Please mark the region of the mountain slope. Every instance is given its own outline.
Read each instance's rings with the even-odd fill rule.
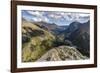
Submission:
[[[55,38],[52,34],[47,31],[44,30],[40,28],[34,24],[24,20],[22,22],[22,61],[25,62],[31,62],[35,61],[42,56],[45,52],[51,48],[53,44],[52,43]]]
[[[90,46],[89,48],[90,41],[90,37],[89,39],[90,35],[90,30],[89,26],[90,28],[89,24],[90,26],[90,21],[87,22],[82,24],[83,23],[75,22],[71,23],[70,25],[66,31],[66,33],[64,30],[64,40],[68,40],[72,42],[74,46],[75,45],[76,45],[78,50],[83,54],[89,57],[89,53],[90,49],[89,50]]]
[[[33,22],[34,24],[43,29],[47,31],[51,32],[51,33],[56,35],[63,31],[68,27],[66,26],[58,26],[57,24],[53,23],[49,23],[41,21],[42,22]],[[65,29],[65,27],[66,27],[66,28]]]

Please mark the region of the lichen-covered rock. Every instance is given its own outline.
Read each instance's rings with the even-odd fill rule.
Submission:
[[[82,60],[87,59],[89,58],[87,57],[82,55],[76,48],[68,46],[61,46],[53,48],[50,50],[39,59],[36,61],[41,61],[39,62],[44,61],[58,61],[71,60],[79,60],[84,59]]]

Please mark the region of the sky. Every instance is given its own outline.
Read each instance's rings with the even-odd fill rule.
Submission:
[[[76,21],[82,23],[84,23],[88,21],[89,19],[90,21],[90,17],[89,13],[85,13],[71,12],[66,12],[52,11],[43,11],[29,10],[22,10],[22,18],[26,19],[27,21],[36,22],[41,22],[42,21],[50,23],[54,23],[60,26],[67,25],[68,25],[73,22]]]

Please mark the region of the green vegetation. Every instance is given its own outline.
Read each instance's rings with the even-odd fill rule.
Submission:
[[[31,23],[27,22],[23,22],[22,27],[22,45],[23,43],[22,48],[22,52],[23,50],[22,55],[22,61],[25,62],[30,62],[31,60],[31,62],[35,61],[41,57],[46,51],[47,53],[47,50],[51,49],[53,46],[53,42],[55,39],[55,37],[50,33],[46,31]]]
[[[74,47],[74,49],[70,47],[67,46],[72,46],[72,43],[68,40],[64,39],[65,36],[63,35],[57,36],[59,35],[53,35],[49,30],[45,30],[41,28],[33,23],[31,23],[27,21],[23,20],[22,23],[22,62],[34,62],[41,58],[41,57],[47,53],[51,50],[54,49],[54,53],[53,50],[51,53],[55,55],[53,55],[47,56],[46,60],[48,61],[53,60],[64,60],[68,59],[66,60],[73,59],[84,59],[88,57],[83,56],[79,51],[81,50],[77,51]],[[72,42],[76,42],[76,44],[78,44],[82,42],[83,41],[79,41],[83,38],[81,37],[77,37],[77,39]],[[78,38],[78,42],[77,40]]]
[[[79,48],[77,48],[83,55],[85,55],[88,57],[90,56],[89,51],[91,50],[87,49],[87,46],[88,48],[91,48],[89,47],[89,43],[86,42],[89,42],[89,37],[88,34],[86,32],[84,33],[79,35],[79,36],[77,36],[77,38],[75,40],[72,41],[74,44],[77,45]],[[83,47],[83,48],[80,47]],[[84,45],[86,45],[84,46]],[[83,49],[84,48],[84,49]]]

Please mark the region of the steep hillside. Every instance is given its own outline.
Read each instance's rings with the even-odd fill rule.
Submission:
[[[23,62],[27,62],[31,61],[29,62],[33,61],[31,62],[35,61],[42,56],[45,52],[51,48],[52,48],[53,43],[52,45],[52,43],[55,38],[52,34],[46,31],[31,23],[27,21],[23,20],[22,23],[22,46],[23,44],[22,49],[22,60]]]
[[[50,50],[39,59],[37,61],[41,62],[42,61],[62,61],[67,60],[65,61],[70,60],[79,60],[84,59],[82,60],[87,59],[89,59],[87,57],[82,55],[76,48],[67,46],[58,46],[60,47],[56,47]]]
[[[64,36],[64,41],[68,40],[72,42],[74,46],[75,45],[76,45],[78,50],[83,54],[89,57],[89,53],[90,49],[89,50],[90,46],[89,48],[90,42],[90,27],[89,29],[90,25],[89,27],[90,23],[89,21],[85,23],[83,23],[75,22],[71,23],[67,30],[63,32]]]

